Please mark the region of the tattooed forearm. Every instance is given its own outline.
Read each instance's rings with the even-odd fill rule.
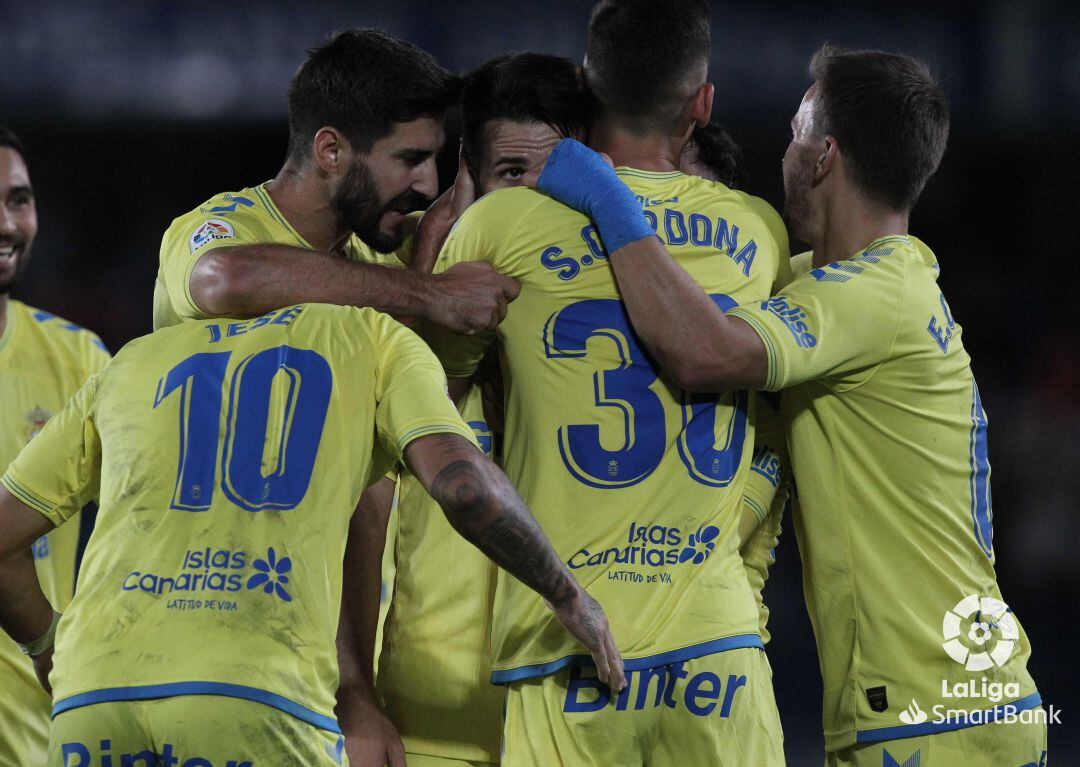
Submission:
[[[575,595],[576,590],[567,572],[519,495],[500,472],[481,458],[477,460],[457,460],[444,467],[431,483],[430,492],[443,508],[453,526],[495,562],[557,606]]]

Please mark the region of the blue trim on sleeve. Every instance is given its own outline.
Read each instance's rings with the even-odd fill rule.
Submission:
[[[1036,692],[1021,699],[989,709],[970,712],[967,716],[941,722],[926,722],[921,724],[905,725],[858,731],[856,737],[856,743],[870,743],[924,736],[970,728],[996,722],[1006,714],[1014,714],[1034,708],[1042,704],[1040,693]],[[967,719],[977,717],[978,721],[971,722]]]
[[[626,672],[638,671],[692,659],[724,651],[747,648],[764,650],[764,645],[759,634],[742,634],[710,641],[646,657],[633,659],[624,659],[623,665]],[[552,662],[493,671],[491,678],[492,684],[506,684],[531,678],[546,676],[569,666],[592,666],[592,660],[590,655],[577,654],[565,656]]]
[[[210,695],[237,698],[267,705],[323,730],[336,734],[341,734],[340,727],[334,718],[317,713],[287,698],[261,689],[240,685],[216,682],[198,681],[100,689],[68,697],[55,703],[52,714],[53,718],[66,711],[86,706],[107,702],[151,700],[186,695]]]

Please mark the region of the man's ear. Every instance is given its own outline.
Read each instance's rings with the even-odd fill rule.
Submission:
[[[710,123],[715,92],[715,88],[712,83],[706,82],[699,88],[694,97],[692,104],[691,116],[695,123],[699,127],[704,127]]]
[[[819,181],[832,172],[841,160],[839,147],[835,137],[828,133],[824,138],[823,142],[820,146],[820,150],[815,165],[815,181]]]
[[[315,162],[321,171],[330,176],[342,175],[350,166],[353,160],[353,153],[348,141],[333,127],[322,127],[315,135],[313,143],[313,155]]]

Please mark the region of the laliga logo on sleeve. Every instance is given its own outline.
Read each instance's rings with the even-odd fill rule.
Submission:
[[[234,227],[229,223],[221,219],[208,219],[195,230],[191,236],[189,242],[190,251],[193,253],[212,240],[234,238]]]
[[[995,598],[968,595],[943,616],[943,648],[950,657],[969,671],[982,671],[992,667],[1004,665],[1013,654],[1019,635],[1018,625],[1007,604]]]

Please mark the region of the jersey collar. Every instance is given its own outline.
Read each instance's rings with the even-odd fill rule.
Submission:
[[[269,214],[287,230],[297,241],[301,247],[308,249],[313,249],[311,245],[303,238],[287,220],[273,201],[266,189],[267,182],[264,182],[252,189]]]

